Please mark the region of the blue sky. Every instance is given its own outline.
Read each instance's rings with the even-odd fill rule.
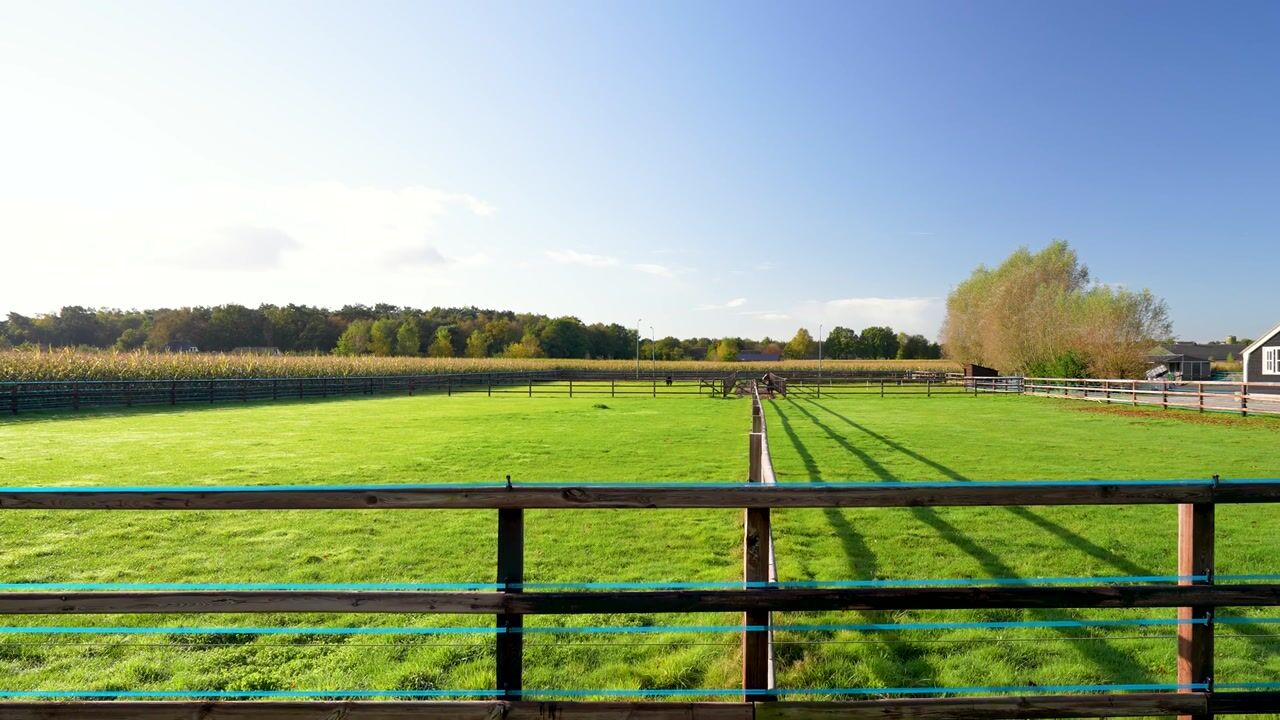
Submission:
[[[1280,216],[1280,5],[1264,3],[1047,2],[617,3],[576,1],[551,3],[9,3],[0,26],[0,240],[9,269],[0,290],[0,311],[40,312],[66,304],[129,306],[271,302],[478,305],[653,325],[658,335],[790,336],[798,326],[880,324],[935,336],[948,290],[980,263],[996,263],[1018,246],[1068,239],[1100,281],[1150,289],[1168,300],[1179,336],[1257,335],[1280,320],[1273,269]]]

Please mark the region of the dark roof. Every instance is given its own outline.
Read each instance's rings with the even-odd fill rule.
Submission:
[[[1204,344],[1189,342],[1176,342],[1157,347],[1151,351],[1150,357],[1154,359],[1171,359],[1182,358],[1187,360],[1210,361],[1226,361],[1228,356],[1238,360],[1247,346],[1243,344],[1228,344],[1224,343]]]

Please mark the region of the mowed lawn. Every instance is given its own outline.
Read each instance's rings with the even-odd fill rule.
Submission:
[[[927,481],[1143,479],[1280,478],[1280,422],[1267,418],[1242,420],[1177,411],[1137,411],[1046,399],[983,395],[978,397],[783,399],[765,403],[773,458],[780,482],[855,480],[887,482]],[[1176,575],[1176,508],[1172,506],[1114,507],[943,508],[774,511],[779,573],[784,580]],[[1118,628],[972,629],[878,633],[826,632],[824,644],[804,644],[816,638],[794,634],[782,638],[799,644],[782,646],[779,686],[788,687],[858,687],[1161,683],[1175,682],[1175,627],[1122,627]],[[1280,509],[1273,506],[1224,506],[1218,509],[1218,573],[1280,573]],[[774,622],[901,622],[1153,618],[1174,618],[1174,610],[1094,611],[995,611],[792,614]],[[1280,628],[1253,624],[1219,629],[1216,681],[1280,680]],[[1222,609],[1220,616],[1280,616],[1274,609]]]
[[[501,482],[509,473],[515,481],[720,481],[744,479],[748,404],[708,398],[535,398],[531,397],[429,396],[31,416],[0,420],[0,474],[4,485],[141,485]],[[496,512],[486,511],[371,510],[222,512],[90,511],[0,513],[0,577],[2,582],[306,582],[495,582]],[[415,690],[492,688],[494,669],[493,636],[179,636],[0,636],[0,689]],[[739,511],[532,511],[526,514],[526,574],[529,581],[734,580],[741,573]],[[538,636],[528,638],[526,685],[543,688],[721,686],[737,677],[733,650],[709,636]],[[493,626],[488,616],[282,615],[9,617],[6,625],[314,626]],[[529,624],[705,623],[697,616],[531,618]]]
[[[464,482],[499,480],[725,481],[744,477],[748,402],[702,398],[468,397],[415,397],[55,415],[0,420],[0,471],[5,485],[77,485]],[[1280,477],[1280,422],[1263,419],[1205,424],[1181,412],[1095,413],[1088,404],[1018,397],[861,397],[834,400],[780,399],[767,404],[773,459],[782,482],[1139,478]],[[0,568],[7,582],[493,582],[496,514],[491,511],[29,512],[0,512]],[[784,580],[1175,574],[1173,507],[1037,508],[774,511],[778,564]],[[489,688],[493,682],[493,639],[486,636],[41,636],[0,634],[0,689],[416,690]],[[1154,683],[1174,681],[1173,627],[779,633],[779,686],[798,688]],[[741,578],[741,512],[727,511],[537,511],[526,514],[529,581],[721,581]],[[729,633],[531,636],[526,639],[526,688],[732,688],[739,682],[737,637]],[[491,617],[281,615],[260,616],[7,618],[8,625],[492,625]],[[1278,512],[1259,506],[1219,509],[1219,573],[1276,572]],[[778,613],[775,623],[1173,618],[1172,610],[1019,612]],[[1219,630],[1218,680],[1267,680],[1280,676],[1280,634],[1264,624]],[[529,625],[735,624],[741,617],[721,614],[529,618]]]

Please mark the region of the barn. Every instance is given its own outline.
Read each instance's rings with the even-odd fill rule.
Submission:
[[[1280,325],[1277,325],[1245,349],[1242,354],[1244,381],[1248,383],[1269,382],[1280,383]]]

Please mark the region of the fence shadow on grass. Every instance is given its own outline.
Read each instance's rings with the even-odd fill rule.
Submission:
[[[1056,536],[1064,542],[1113,567],[1122,574],[1137,575],[1154,575],[1153,571],[1099,545],[1035,511],[1025,507],[1006,507],[1006,511]],[[934,469],[949,479],[956,481],[971,481],[972,479],[945,465],[929,458],[854,421],[819,402],[808,400],[808,402],[857,430],[882,443],[897,452]]]
[[[1114,645],[1102,638],[1080,638],[1078,629],[1053,628],[1056,633],[1099,671],[1109,677],[1124,677],[1140,683],[1155,683],[1157,679],[1134,653]],[[934,508],[911,508],[912,515],[930,527],[943,539],[973,559],[992,577],[1015,578],[1019,574],[995,553],[943,518]],[[786,398],[787,407],[801,414],[830,439],[855,456],[881,481],[902,482],[882,465],[796,401]],[[927,458],[852,421],[815,401],[805,400],[895,450],[934,468],[952,480],[964,481],[970,480],[954,470]],[[1116,565],[1112,558],[1122,561],[1127,573],[1141,575],[1151,574],[1136,565],[1105,550],[1025,508],[1006,508],[1012,510],[1022,510],[1049,525],[1061,529],[1060,537],[1074,545],[1073,537],[1082,544],[1078,546],[1093,555],[1100,552]],[[794,447],[805,461],[806,467],[816,468],[817,464],[776,402],[772,405]],[[1054,611],[1028,610],[1027,614],[1035,619],[1059,619],[1065,616],[1078,618],[1081,613],[1064,610]],[[833,529],[840,535],[840,528],[833,522]],[[867,578],[865,574],[854,579]],[[835,509],[834,514],[844,517]]]
[[[823,508],[822,513],[842,546],[850,578],[874,578],[878,575],[877,557],[841,510],[834,508]],[[928,654],[922,645],[905,642],[892,635],[883,636],[882,644],[888,651],[898,668],[906,668],[912,664],[927,663]],[[774,413],[780,422],[775,427],[781,427],[805,467],[807,477],[812,481],[822,481],[821,469],[812,454],[799,438],[789,417],[782,413]],[[778,661],[784,665],[799,665],[815,652],[813,645],[793,645],[775,644]],[[876,672],[878,681],[887,686],[900,685],[920,678],[891,675],[877,664],[867,664]],[[891,613],[887,612],[858,612],[865,622],[891,622]],[[809,633],[809,637],[830,641],[838,637],[835,631]],[[857,454],[857,449],[850,445],[849,450]],[[826,684],[841,684],[833,679]],[[905,672],[901,675],[918,675]]]

